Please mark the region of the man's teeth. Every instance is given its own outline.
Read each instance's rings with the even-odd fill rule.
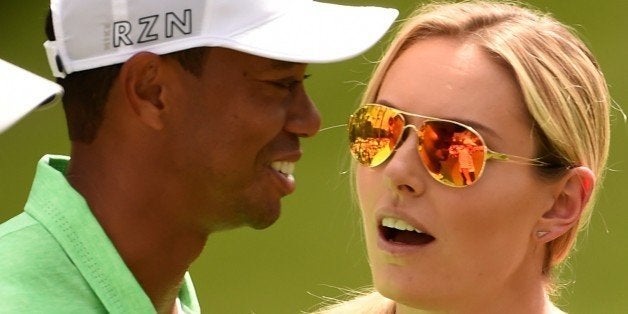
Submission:
[[[295,168],[295,164],[294,162],[284,161],[273,161],[270,166],[275,170],[287,176],[291,176],[293,173]]]
[[[382,220],[381,225],[385,227],[392,228],[403,231],[413,231],[419,233],[423,233],[423,231],[417,229],[408,223],[402,220],[388,217],[387,217]]]

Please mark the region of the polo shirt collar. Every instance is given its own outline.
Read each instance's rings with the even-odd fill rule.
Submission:
[[[41,223],[59,243],[109,312],[120,313],[142,313],[155,311],[151,301],[124,262],[98,222],[91,212],[85,200],[68,182],[65,178],[69,157],[52,155],[46,155],[39,161],[34,181],[25,211]],[[182,307],[187,313],[200,313],[200,307],[189,274],[186,273],[179,295]]]

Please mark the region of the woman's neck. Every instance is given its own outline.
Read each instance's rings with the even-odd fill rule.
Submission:
[[[474,307],[454,309],[455,308],[443,308],[439,310],[429,310],[419,309],[399,303],[395,303],[395,309],[393,313],[398,314],[438,314],[445,313],[452,314],[493,313],[498,314],[502,313],[541,314],[564,314],[564,312],[552,303],[549,297],[545,293],[543,300],[539,302],[533,302],[516,304],[506,307],[498,304],[501,302],[496,302],[480,309]]]

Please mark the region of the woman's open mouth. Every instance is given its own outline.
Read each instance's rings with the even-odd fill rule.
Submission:
[[[435,240],[433,236],[414,227],[406,221],[396,218],[384,217],[380,223],[379,228],[380,236],[387,242],[397,245],[404,245],[415,246],[428,244]]]

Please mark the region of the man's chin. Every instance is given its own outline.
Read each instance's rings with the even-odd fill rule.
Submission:
[[[247,224],[251,228],[259,230],[266,229],[272,225],[279,219],[280,215],[280,206],[277,206],[276,208],[264,210],[262,214],[256,217],[250,217]]]
[[[267,228],[271,226],[278,220],[279,216],[276,217],[272,219],[258,220],[257,220],[248,224],[248,226],[254,229],[258,230],[262,230]]]

